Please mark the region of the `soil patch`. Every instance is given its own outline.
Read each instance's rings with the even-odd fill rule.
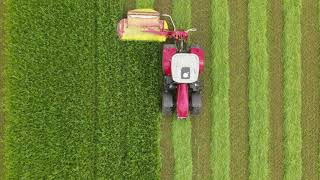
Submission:
[[[230,70],[230,124],[231,156],[231,162],[230,166],[231,174],[231,179],[248,179],[248,153],[249,149],[248,132],[248,61],[249,57],[248,52],[248,27],[247,13],[248,11],[248,0],[229,0],[230,22],[230,33],[229,46],[230,60],[229,64]]]
[[[268,31],[270,63],[269,62],[270,78],[270,115],[270,148],[269,155],[271,175],[271,179],[282,179],[283,175],[283,164],[284,156],[283,149],[282,145],[284,140],[283,137],[283,105],[283,81],[282,74],[283,76],[282,56],[281,39],[283,27],[282,1],[276,0],[271,0],[269,6],[269,14]]]
[[[303,179],[319,179],[318,167],[318,163],[319,147],[318,149],[320,134],[319,135],[320,123],[320,113],[319,109],[320,105],[319,84],[319,53],[320,35],[318,29],[319,28],[318,19],[317,0],[303,0],[302,3],[301,29],[302,33],[302,46],[301,52],[302,74],[302,123],[301,121],[302,129],[302,133],[303,145],[302,149],[303,171]]]

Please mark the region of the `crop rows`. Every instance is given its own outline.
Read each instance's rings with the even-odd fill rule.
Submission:
[[[97,165],[100,175],[97,177],[106,177],[118,179],[128,178],[141,179],[149,178],[154,179],[159,178],[160,168],[159,135],[159,89],[160,91],[159,72],[160,63],[159,52],[160,48],[158,44],[138,42],[119,42],[116,34],[110,33],[116,29],[116,24],[121,16],[122,5],[117,5],[119,1],[110,1],[106,2],[101,0],[99,4],[100,13],[98,24],[100,26],[98,30],[99,39],[103,40],[99,46],[99,66],[98,70],[99,74],[99,106],[98,110],[99,118],[99,123],[97,127],[100,129],[97,148],[99,152]],[[102,38],[107,37],[107,39]]]
[[[249,40],[249,51],[250,55],[249,64],[249,112],[249,144],[250,148],[249,157],[249,179],[269,179],[268,151],[269,143],[269,91],[268,83],[269,79],[268,69],[269,63],[267,48],[268,48],[267,31],[267,0],[249,0],[249,4],[248,8],[249,14],[248,34]]]
[[[190,119],[184,120],[179,120],[174,118],[172,124],[173,144],[175,163],[174,179],[181,180],[185,180],[192,179],[192,154],[191,131],[191,123]],[[172,0],[172,5],[173,7],[172,12],[172,16],[175,21],[176,28],[191,28],[191,0]]]
[[[90,179],[101,178],[122,179],[126,178],[141,179],[158,179],[160,171],[159,130],[160,69],[161,65],[159,44],[131,42],[120,42],[115,32],[116,25],[122,16],[124,1],[106,1],[100,0],[91,2],[83,1],[28,2],[15,2],[8,0],[7,5],[8,18],[7,22],[8,42],[8,56],[6,94],[7,127],[6,132],[6,150],[7,178],[39,179],[48,178],[68,179],[73,178],[86,178]]]
[[[301,154],[302,144],[301,123],[300,125],[301,117],[301,45],[301,27],[300,23],[301,5],[301,0],[284,0],[283,4],[284,18],[285,23],[284,26],[283,46],[284,50],[284,110],[284,132],[285,136],[284,149],[284,153],[285,157],[284,162],[284,179],[302,179],[302,161]]]
[[[211,4],[211,9],[212,17],[211,15],[212,41],[212,67],[212,85],[213,87],[212,106],[211,110],[213,119],[211,132],[212,136],[211,144],[212,174],[212,179],[230,179],[229,175],[230,173],[230,147],[229,132],[230,134],[229,125],[230,114],[229,107],[229,63],[228,65],[229,57],[229,31],[230,23],[229,19],[228,2],[227,0],[213,0]]]
[[[6,0],[6,7],[7,16],[6,23],[6,37],[7,44],[6,57],[6,83],[5,88],[6,98],[5,102],[6,110],[6,134],[5,139],[6,179],[68,179],[72,177],[78,179],[82,177],[92,179],[94,170],[94,120],[95,116],[94,111],[95,79],[95,45],[94,41],[95,35],[95,2],[83,0],[76,1],[70,0],[61,0],[44,2],[34,1],[20,1]]]

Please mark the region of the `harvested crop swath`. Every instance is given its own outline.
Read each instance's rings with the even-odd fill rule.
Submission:
[[[191,124],[190,119],[186,120],[180,120],[174,119],[172,124],[173,134],[173,144],[174,150],[175,166],[175,170],[174,179],[181,180],[193,179],[192,178],[192,157],[191,148],[192,150],[191,143]]]
[[[99,119],[97,127],[99,132],[97,138],[98,142],[97,149],[98,153],[97,170],[99,178],[124,179],[158,179],[160,172],[159,129],[160,75],[161,66],[160,49],[160,44],[156,43],[136,42],[120,42],[114,32],[117,23],[121,18],[122,10],[120,1],[107,1],[99,0],[98,34],[99,44],[98,46],[99,50],[98,56],[99,62],[98,70],[99,74],[98,92],[99,90],[99,108],[98,113]]]
[[[268,69],[268,54],[267,52],[268,42],[266,34],[267,32],[267,0],[249,0],[249,25],[248,30],[250,59],[249,60],[249,144],[250,148],[249,157],[249,179],[268,179],[269,175],[268,152],[269,140],[269,99],[268,82],[269,78]]]
[[[302,162],[301,153],[302,145],[301,120],[301,55],[300,51],[301,45],[301,27],[300,23],[301,5],[301,0],[283,0],[284,20],[283,46],[284,50],[284,118],[284,132],[285,136],[284,153],[285,157],[284,164],[285,173],[284,171],[284,179],[302,179]]]
[[[94,111],[95,83],[95,2],[83,0],[31,1],[18,1],[6,0],[6,7],[7,16],[6,20],[7,46],[6,55],[6,82],[5,86],[6,128],[5,144],[6,174],[6,179],[93,179],[95,153],[93,140],[95,131],[94,126],[95,115]]]
[[[211,18],[212,38],[212,52],[213,60],[212,67],[213,94],[212,101],[213,109],[211,109],[213,119],[212,130],[211,129],[212,137],[211,147],[212,171],[212,179],[230,179],[229,175],[230,171],[230,148],[229,133],[230,135],[229,124],[230,115],[229,108],[229,63],[228,65],[229,57],[229,29],[230,25],[228,7],[228,0],[213,0],[211,4],[212,5],[211,10],[212,14]]]
[[[192,160],[191,127],[191,123],[190,119],[184,120],[178,120],[174,117],[172,128],[173,140],[173,144],[175,163],[175,171],[174,178],[178,180],[183,179],[183,180],[192,179]],[[172,14],[174,20],[177,28],[184,28],[186,29],[191,27],[191,0],[172,0],[173,5]]]

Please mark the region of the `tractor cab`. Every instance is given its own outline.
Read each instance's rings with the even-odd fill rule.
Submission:
[[[186,53],[177,53],[172,57],[171,64],[171,72],[173,81],[179,83],[193,83],[197,81],[198,80],[199,70],[199,58],[196,54]]]

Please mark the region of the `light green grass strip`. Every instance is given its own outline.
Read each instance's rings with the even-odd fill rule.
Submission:
[[[80,0],[76,1],[72,0],[38,1],[22,1],[6,0],[6,61],[5,102],[6,112],[5,151],[6,179],[94,179],[95,157],[94,145],[95,97],[95,56],[96,49],[95,42],[95,19],[96,7],[94,1]]]
[[[136,8],[152,8],[150,9],[154,8],[154,0],[136,0]]]
[[[284,132],[285,136],[284,149],[284,179],[289,180],[297,180],[302,178],[302,160],[301,155],[302,143],[301,120],[301,47],[301,27],[300,23],[301,7],[301,0],[283,0],[284,22],[283,44],[284,56],[284,124]]]
[[[174,180],[192,180],[192,153],[191,130],[191,123],[190,119],[184,120],[178,120],[174,117],[172,127],[174,156],[175,160],[175,171]],[[172,16],[177,28],[191,28],[191,0],[172,0],[173,7],[172,12]]]
[[[249,157],[249,179],[254,180],[258,179],[262,180],[269,179],[269,165],[268,161],[269,139],[269,88],[268,84],[269,78],[268,70],[269,64],[269,57],[267,51],[268,46],[267,33],[267,0],[249,0],[249,28],[248,26],[249,34],[249,51],[250,55],[249,64],[249,144],[250,148]]]
[[[179,180],[191,180],[192,178],[192,155],[191,130],[191,123],[190,119],[185,120],[181,120],[173,119],[172,126],[174,154],[175,162],[175,170],[174,179]]]
[[[212,67],[213,92],[212,103],[213,107],[211,111],[213,119],[212,123],[212,131],[211,129],[212,137],[211,147],[212,151],[211,153],[212,165],[212,179],[218,179],[225,180],[230,179],[229,175],[230,171],[230,160],[229,121],[230,116],[229,107],[229,53],[228,49],[229,41],[229,28],[230,24],[229,17],[229,9],[227,0],[213,0],[211,4],[212,20],[211,19],[212,37],[212,52],[213,60]]]

